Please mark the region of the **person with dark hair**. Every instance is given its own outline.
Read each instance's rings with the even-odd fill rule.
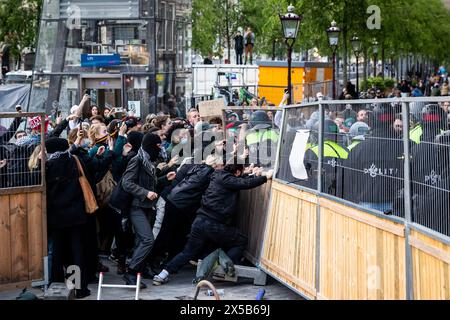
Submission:
[[[161,228],[155,246],[156,254],[152,256],[168,254],[168,259],[172,258],[181,251],[186,243],[186,237],[189,233],[194,219],[199,208],[202,196],[209,184],[210,178],[214,170],[223,168],[223,160],[220,156],[209,155],[204,164],[184,164],[178,171],[170,189],[167,193],[164,213],[164,217],[161,224]]]
[[[233,39],[234,39],[235,42],[236,62],[237,65],[242,65],[243,63],[244,42],[244,38],[241,33],[239,29]]]
[[[246,190],[255,188],[267,182],[267,180],[272,178],[273,171],[263,173],[261,169],[255,171],[256,177],[242,177],[244,170],[244,166],[240,164],[228,164],[221,170],[216,170],[211,176],[210,183],[202,197],[201,206],[193,223],[188,241],[183,251],[173,258],[158,275],[153,278],[153,285],[160,285],[168,282],[170,274],[177,272],[180,268],[191,260],[198,258],[207,245],[213,244],[218,248],[222,248],[233,261],[235,263],[239,263],[247,243],[247,237],[241,233],[238,229],[232,226],[232,223],[237,210],[238,196],[240,190]]]
[[[101,124],[106,124],[105,119],[100,115],[94,115],[96,116],[92,116],[89,120],[90,124],[94,125]]]
[[[79,180],[80,175],[76,160],[69,151],[69,145],[67,140],[59,138],[51,138],[46,141],[45,145],[47,154],[46,169],[47,209],[47,221],[48,229],[53,247],[51,257],[52,282],[65,282],[65,276],[63,267],[69,265],[76,265],[80,267],[81,273],[81,289],[76,289],[76,294],[77,298],[82,298],[90,295],[88,288],[88,273],[87,269],[88,262],[86,232],[87,232],[88,216],[85,210],[85,206],[83,194]],[[81,166],[86,170],[84,163],[80,161]]]
[[[156,134],[151,133],[147,133],[143,138],[141,147],[139,149],[137,155],[130,161],[122,179],[122,186],[125,191],[133,195],[130,212],[130,219],[136,234],[136,245],[127,272],[124,276],[125,283],[129,285],[137,285],[137,273],[143,273],[145,269],[145,261],[153,246],[154,240],[152,229],[148,216],[151,214],[158,197],[157,190],[158,179],[157,178],[155,162],[160,154],[161,140]],[[175,176],[175,173],[169,173],[165,178],[172,181]],[[144,283],[140,283],[141,288],[147,287]]]

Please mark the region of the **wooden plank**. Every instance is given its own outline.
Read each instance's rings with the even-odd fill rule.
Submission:
[[[42,212],[42,195],[39,193],[27,194],[27,206],[28,210],[27,214],[28,218],[28,250],[29,272],[29,279],[42,279],[44,275],[43,264],[42,245],[43,247],[43,228],[42,226],[44,222]]]
[[[435,247],[428,244],[422,240],[412,235],[409,239],[409,244],[415,248],[416,248],[422,251],[447,264],[450,264],[450,253],[447,252],[440,248]]]
[[[24,112],[20,113],[14,112],[1,112],[0,115],[0,119],[3,118],[10,118],[25,117],[29,118],[39,116],[45,117],[45,113],[38,113]]]
[[[8,195],[21,194],[32,193],[43,192],[45,188],[46,187],[40,186],[32,186],[30,187],[20,187],[4,189],[0,189],[0,196],[3,195]]]
[[[316,299],[319,300],[329,300],[329,299],[320,293],[318,292],[316,295]]]
[[[314,297],[316,296],[316,290],[300,279],[288,273],[275,264],[269,261],[262,257],[261,262],[261,266],[265,267],[265,268],[269,269],[269,271],[279,274],[280,278],[285,281],[289,281],[293,283],[307,292]]]
[[[358,221],[369,225],[382,230],[390,232],[399,236],[404,237],[404,231],[405,229],[403,225],[397,224],[375,217],[363,212],[350,207],[339,204],[327,199],[322,198],[318,198],[318,203],[320,207],[326,208],[334,212],[348,217]]]
[[[42,208],[41,213],[42,211],[42,222],[43,220],[42,227],[42,255],[43,257],[47,256],[48,252],[48,248],[47,229],[47,208],[46,191],[44,191],[41,195],[41,200]]]
[[[28,230],[27,223],[27,199],[25,193],[20,195],[10,195],[10,202],[11,240],[12,238],[11,245],[12,281],[17,282],[29,280],[28,267],[28,238],[27,234]]]
[[[9,200],[9,196],[5,195],[0,197],[0,284],[7,283],[11,282],[12,277],[11,264],[11,232],[10,215]]]
[[[0,286],[0,292],[2,291],[6,291],[18,289],[22,289],[27,287],[31,287],[31,282],[33,281],[28,280],[26,281],[16,282],[12,283],[2,284]],[[19,294],[19,291],[18,292]]]
[[[293,187],[290,187],[274,181],[272,184],[273,189],[277,190],[283,193],[294,197],[303,200],[313,203],[317,203],[317,196],[314,195],[304,191],[297,189]]]

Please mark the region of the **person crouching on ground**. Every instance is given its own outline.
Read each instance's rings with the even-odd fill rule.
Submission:
[[[262,174],[262,170],[255,171],[256,177],[242,177],[245,167],[241,164],[228,164],[221,170],[217,170],[212,174],[210,183],[202,198],[201,206],[193,223],[189,239],[183,251],[173,258],[158,275],[153,278],[153,285],[160,285],[168,282],[170,274],[177,272],[180,268],[190,261],[196,259],[203,251],[206,245],[213,243],[219,248],[222,248],[233,261],[233,263],[239,263],[247,243],[247,237],[241,233],[232,224],[237,206],[239,191],[255,188],[267,182],[267,180],[272,178],[272,170]]]
[[[137,285],[137,273],[143,273],[146,259],[152,248],[154,243],[154,239],[151,225],[148,217],[154,208],[158,198],[157,189],[158,179],[157,179],[155,162],[160,152],[161,144],[161,139],[156,135],[151,133],[147,133],[142,140],[142,145],[138,152],[137,156],[130,161],[124,174],[122,182],[124,190],[133,195],[133,198],[130,211],[130,219],[134,229],[136,237],[136,245],[127,272],[123,278],[127,285]],[[173,172],[164,177],[172,181],[176,174]],[[146,284],[140,283],[141,289],[146,288]]]

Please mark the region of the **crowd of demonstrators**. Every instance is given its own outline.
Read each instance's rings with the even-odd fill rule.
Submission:
[[[352,95],[355,99],[359,98],[366,99],[411,97],[430,97],[449,96],[449,79],[446,74],[441,75],[439,74],[435,74],[423,79],[415,77],[409,80],[403,79],[397,83],[395,85],[392,89],[384,92],[375,86],[372,87],[367,90],[360,93],[360,98]],[[343,93],[340,97],[341,100],[348,99],[352,98],[346,94],[349,90],[350,83],[343,89]]]
[[[51,282],[64,282],[67,266],[78,265],[81,271],[81,289],[76,289],[76,297],[82,298],[90,294],[87,284],[98,281],[97,272],[110,272],[99,258],[102,253],[108,253],[110,260],[117,262],[117,273],[122,275],[126,284],[136,285],[138,272],[158,285],[167,281],[168,272],[173,273],[188,260],[202,258],[218,248],[224,249],[237,264],[240,260],[246,244],[246,236],[240,233],[233,224],[233,216],[237,213],[238,191],[257,187],[271,178],[280,128],[273,124],[274,113],[270,115],[265,111],[231,113],[223,127],[222,117],[213,117],[205,122],[196,108],[187,111],[186,119],[162,112],[140,119],[120,108],[103,109],[91,104],[89,95],[85,95],[79,105],[70,108],[70,114],[64,118],[57,112],[45,118],[15,118],[9,129],[0,135],[1,147],[0,152],[1,188],[41,184],[42,166],[45,166],[45,181],[47,200],[48,251]],[[86,193],[89,188],[95,198],[94,211]],[[45,134],[45,147],[43,151],[41,131],[43,125]],[[20,125],[26,123],[24,131]]]

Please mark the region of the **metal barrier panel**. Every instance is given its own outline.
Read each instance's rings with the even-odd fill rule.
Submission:
[[[412,103],[409,104],[410,113],[412,118],[410,131],[411,149],[411,221],[443,234],[450,236],[450,221],[449,217],[450,189],[450,135],[448,117],[448,112],[450,104],[450,96],[447,101],[442,102],[430,101],[424,105],[419,107]]]
[[[450,237],[449,208],[448,210],[450,184],[449,167],[450,148],[449,113],[450,98],[439,98],[413,98],[341,101],[321,101],[324,113],[320,116],[318,103],[287,107],[285,111],[286,122],[280,148],[277,177],[285,182],[315,190],[343,200],[369,212],[405,218],[405,210],[411,210],[411,221]],[[411,165],[410,178],[405,177],[405,160]],[[405,196],[410,197],[411,209],[405,206]],[[409,146],[410,158],[406,159],[405,144]],[[323,132],[319,135],[320,119],[323,123]],[[410,187],[410,195],[406,194],[406,186]],[[409,119],[404,119],[403,110]]]
[[[238,157],[245,160],[245,164],[250,165],[261,166],[267,169],[273,169],[275,165],[277,151],[280,135],[280,130],[282,111],[279,109],[258,107],[260,108],[247,108],[227,108],[224,112],[223,116],[225,137],[231,146],[233,142],[238,142],[237,153]]]
[[[46,127],[45,115],[41,113],[2,113],[0,117],[2,125],[0,136],[0,240],[0,290],[21,286],[22,287],[29,285],[32,280],[43,279],[44,275],[43,257],[47,255],[46,207],[45,184],[44,176],[45,166],[45,154],[44,139]]]
[[[0,190],[23,187],[30,187],[43,186],[43,164],[41,159],[44,159],[45,151],[44,142],[43,144],[45,134],[50,126],[48,117],[46,120],[44,113],[12,113],[10,114],[0,114],[2,121],[0,140]]]

